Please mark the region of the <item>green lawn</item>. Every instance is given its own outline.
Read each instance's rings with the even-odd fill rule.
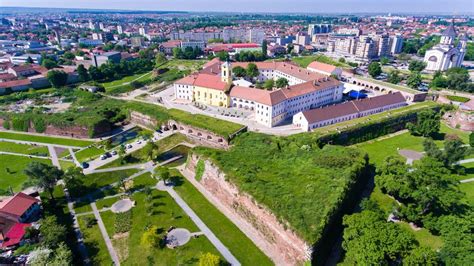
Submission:
[[[48,148],[44,146],[39,146],[23,144],[14,143],[12,142],[0,141],[0,151],[7,152],[24,154],[42,156],[49,156]]]
[[[87,249],[89,255],[93,262],[92,265],[111,265],[113,264],[98,225],[96,224],[87,229],[85,222],[87,218],[94,218],[94,215],[86,215],[84,216],[78,217],[78,221],[82,232],[84,236],[84,243]]]
[[[353,146],[360,148],[368,153],[371,162],[380,165],[386,157],[391,156],[389,155],[401,157],[398,153],[397,148],[402,149],[408,149],[423,152],[423,144],[424,138],[413,136],[408,132],[406,132],[392,137],[385,136],[355,145]],[[459,136],[462,141],[468,143],[469,133],[448,127],[442,121],[440,129],[440,139],[435,140],[435,142],[440,148],[443,144],[443,138],[448,134],[453,134]]]
[[[130,169],[126,170],[123,170],[110,172],[90,174],[85,176],[85,178],[82,183],[82,186],[75,189],[71,189],[70,192],[73,197],[79,197],[87,195],[87,194],[95,191],[100,188],[111,184],[120,180],[120,178],[126,178],[134,174],[139,171],[136,169]],[[114,193],[118,189],[112,189],[106,193]],[[101,196],[100,194],[96,196]]]
[[[316,61],[324,63],[333,65],[338,67],[349,68],[351,67],[348,64],[339,62],[331,58],[321,54],[317,54],[319,55],[305,56],[294,57],[293,56],[292,61],[296,63],[301,67],[306,68],[311,62]]]
[[[120,86],[126,84],[127,84],[135,80],[142,81],[144,80],[151,75],[152,72],[147,72],[149,73],[142,73],[136,74],[129,76],[123,77],[122,79],[114,80],[115,81],[101,83],[102,87],[103,85],[107,92],[108,91],[114,87]]]
[[[452,95],[448,95],[445,97],[451,101],[456,102],[460,102],[464,103],[469,101],[470,99],[470,98],[459,96]]]
[[[131,229],[126,239],[117,240],[113,240],[114,246],[121,260],[124,265],[147,265],[149,262],[148,258],[154,260],[152,264],[161,265],[173,265],[196,264],[201,254],[209,252],[216,255],[221,255],[204,235],[197,238],[193,238],[184,246],[173,249],[169,249],[165,247],[161,248],[147,249],[140,245],[140,240],[147,227],[155,225],[159,227],[159,232],[163,234],[172,226],[179,228],[186,228],[191,232],[195,232],[199,231],[197,227],[174,201],[167,192],[153,190],[151,206],[153,212],[151,216],[147,215],[146,198],[145,194],[141,192],[133,194],[132,199],[136,201],[136,205],[132,210],[132,216]],[[103,221],[112,240],[115,234],[114,223],[117,215],[109,211],[101,212],[101,216]]]
[[[74,209],[76,213],[79,213],[92,212],[92,207],[91,207],[89,202],[76,202],[74,205]]]
[[[465,198],[467,202],[470,206],[474,206],[474,182],[470,182],[466,183],[461,183],[459,186],[460,190],[466,194]]]
[[[157,148],[156,154],[160,154],[183,142],[191,143],[193,142],[183,135],[178,133],[172,135],[160,140],[156,142]],[[146,157],[141,150],[137,150],[133,152],[127,157],[128,161],[121,162],[119,159],[115,160],[98,168],[99,169],[104,169],[108,168],[141,163],[144,163],[148,161]]]
[[[0,189],[7,189],[11,186],[14,191],[17,192],[21,190],[23,183],[27,180],[27,176],[23,172],[24,170],[30,162],[36,161],[51,165],[51,160],[49,159],[30,158],[23,156],[8,155],[4,154],[0,154]]]
[[[243,233],[224,215],[213,205],[190,183],[175,170],[171,173],[181,181],[176,183],[181,184],[175,188],[177,192],[196,213],[213,232],[229,249],[238,260],[244,265],[272,265],[272,263],[268,257]]]
[[[91,141],[74,139],[62,138],[58,138],[46,136],[31,135],[26,133],[0,132],[0,138],[6,139],[10,139],[24,141],[28,141],[44,143],[50,144],[67,145],[75,146],[80,147],[85,147],[95,142]]]
[[[119,197],[115,197],[111,198],[101,199],[96,201],[96,205],[98,210],[102,210],[101,209],[110,207],[116,202],[122,198]]]
[[[60,165],[62,170],[65,171],[69,168],[74,167],[72,168],[76,167],[75,163],[71,161],[59,160]]]
[[[105,151],[103,148],[98,148],[95,145],[79,151],[75,153],[75,155],[78,161],[81,162],[88,161],[93,159],[106,152]]]

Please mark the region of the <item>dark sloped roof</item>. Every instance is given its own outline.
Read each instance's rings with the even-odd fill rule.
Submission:
[[[403,95],[399,92],[395,93],[391,93],[374,97],[361,100],[357,100],[353,102],[357,109],[361,112],[378,108],[398,103],[405,102],[405,97],[404,99]]]
[[[446,36],[455,37],[457,34],[453,23],[451,23],[442,34],[444,36]]]

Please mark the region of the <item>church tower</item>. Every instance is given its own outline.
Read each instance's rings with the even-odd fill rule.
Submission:
[[[452,45],[457,35],[454,25],[454,21],[453,21],[442,34],[440,42],[440,44],[447,45]]]
[[[229,83],[229,84],[232,83],[232,73],[231,64],[227,61],[221,65],[221,78],[222,82]]]

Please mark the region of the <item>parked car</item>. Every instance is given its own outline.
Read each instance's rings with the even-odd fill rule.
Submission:
[[[113,155],[117,155],[117,152],[118,151],[114,150],[110,153]]]
[[[104,155],[108,158],[112,157],[112,155],[108,152],[107,151]]]
[[[158,129],[155,131],[160,134],[164,133],[163,132],[162,130]]]
[[[100,156],[100,159],[103,160],[107,159],[107,156],[104,154]]]
[[[89,166],[90,165],[86,162],[82,162],[81,165],[81,166],[83,169],[87,169]]]
[[[141,144],[142,142],[143,141],[139,140],[138,139],[137,144]]]
[[[131,149],[132,147],[131,143],[130,145],[129,143],[126,147],[127,149]]]

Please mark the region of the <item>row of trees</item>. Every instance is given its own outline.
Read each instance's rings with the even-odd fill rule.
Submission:
[[[173,54],[174,58],[181,59],[195,59],[200,56],[203,55],[203,51],[198,47],[193,47],[195,48],[190,47],[186,47],[184,50],[178,47],[174,47],[176,48],[173,48]]]

